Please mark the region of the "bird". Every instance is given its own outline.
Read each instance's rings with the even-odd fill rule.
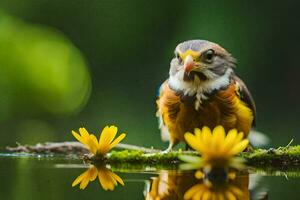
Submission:
[[[252,127],[255,126],[256,108],[254,100],[245,83],[238,77],[234,71],[236,67],[236,59],[226,50],[218,44],[205,40],[196,39],[182,42],[177,45],[174,52],[174,56],[170,61],[169,77],[160,87],[158,96],[156,101],[157,107],[157,116],[159,120],[159,125],[162,141],[169,141],[169,145],[165,152],[171,151],[175,145],[181,142],[185,142],[184,135],[187,132],[192,132],[196,128],[208,127],[212,130],[215,126],[222,125],[227,133],[231,128],[244,133],[244,137],[247,137]]]

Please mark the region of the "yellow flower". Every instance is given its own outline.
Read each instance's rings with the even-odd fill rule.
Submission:
[[[213,200],[217,199],[219,200],[223,200],[228,199],[226,200],[248,199],[246,198],[242,198],[244,195],[242,190],[236,186],[235,185],[231,185],[229,184],[223,187],[213,187],[212,185],[203,183],[201,184],[197,184],[192,187],[185,193],[184,198],[185,199],[198,199]]]
[[[72,186],[73,187],[79,184],[80,184],[80,189],[84,189],[88,186],[89,182],[91,182],[95,180],[98,176],[99,181],[101,185],[104,190],[114,190],[115,186],[119,185],[117,184],[119,183],[124,186],[124,182],[123,181],[118,175],[114,173],[109,169],[104,166],[106,165],[96,166],[93,165],[83,173],[80,175],[73,181]]]
[[[124,139],[126,135],[127,134],[123,133],[115,139],[114,139],[117,133],[118,129],[116,126],[106,126],[102,131],[99,138],[99,142],[94,134],[89,134],[87,130],[84,128],[80,128],[79,131],[80,135],[74,131],[72,131],[73,136],[80,142],[86,146],[89,150],[92,153],[97,156],[102,156],[109,152],[109,151]]]
[[[229,173],[228,176],[229,180],[222,183],[213,183],[206,179],[201,180],[202,182],[197,184],[193,186],[185,192],[184,197],[185,200],[194,199],[217,200],[232,200],[245,199],[249,199],[248,182],[248,175],[244,176],[238,176],[237,177],[235,173]],[[203,175],[199,170],[195,175],[198,178],[202,179]]]
[[[220,166],[222,167],[230,164],[232,157],[241,152],[247,147],[249,143],[248,139],[244,139],[244,134],[241,132],[237,133],[239,132],[235,129],[231,129],[226,135],[224,128],[220,126],[215,127],[212,132],[208,127],[204,126],[201,130],[197,128],[195,129],[194,134],[187,132],[184,137],[189,146],[198,151],[200,155],[201,153],[203,165],[210,166]]]

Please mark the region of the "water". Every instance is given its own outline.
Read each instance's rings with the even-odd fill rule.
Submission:
[[[131,170],[119,168],[108,173],[113,173],[120,177],[124,183],[124,187],[120,183],[111,191],[105,191],[101,186],[98,178],[90,182],[84,190],[79,189],[79,185],[72,187],[72,182],[82,173],[92,168],[92,166],[87,164],[83,164],[80,159],[72,158],[47,156],[8,154],[1,154],[0,157],[0,199],[11,200],[17,200],[21,199],[30,200],[48,200],[78,199],[82,200],[87,199],[145,199],[145,195],[150,199],[159,199],[158,196],[162,199],[175,199],[181,197],[190,189],[196,185],[199,185],[197,191],[206,189],[203,181],[195,178],[195,171],[160,170],[156,172],[153,168],[146,170]],[[227,181],[227,184],[220,183],[213,185],[215,191],[219,192],[231,187],[229,190],[233,194],[237,193],[242,192],[244,196],[238,199],[249,199],[251,195],[255,194],[259,196],[274,200],[289,199],[299,199],[300,191],[299,192],[300,179],[296,177],[291,177],[284,173],[276,173],[281,176],[270,175],[261,173],[254,173],[252,169],[238,173],[236,177]],[[103,175],[107,174],[110,169],[104,169],[111,166],[101,166],[97,168]],[[297,172],[292,175],[297,177]],[[232,190],[232,184],[236,189]]]

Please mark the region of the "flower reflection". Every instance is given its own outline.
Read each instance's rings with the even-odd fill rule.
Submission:
[[[249,176],[248,174],[244,175],[236,176],[236,174],[231,172],[227,174],[223,171],[219,172],[210,172],[215,174],[204,175],[201,171],[197,171],[196,176],[198,178],[203,177],[199,182],[199,183],[193,186],[186,191],[183,198],[187,200],[191,199],[219,200],[249,200],[249,192],[248,188]]]
[[[106,190],[114,190],[114,189],[118,184],[124,185],[123,181],[118,175],[114,173],[104,165],[100,165],[94,166],[96,165],[91,165],[90,168],[80,175],[73,181],[72,186],[73,187],[79,184],[79,188],[83,190],[84,189],[88,186],[89,182],[93,181],[98,177],[99,182],[103,189]]]
[[[200,170],[195,173],[194,171],[165,171],[161,172],[158,176],[152,179],[150,187],[146,190],[145,197],[146,200],[167,200],[176,199],[209,200],[250,200],[250,194],[248,188],[249,181],[249,177],[248,173],[238,174],[234,172],[227,173],[223,170],[219,171],[212,171],[208,174],[205,174]]]
[[[189,171],[182,172],[174,170],[166,171],[168,170],[160,172],[160,173],[158,177],[153,177],[151,180],[151,184],[149,188],[148,187],[146,191],[145,198],[147,200],[157,200],[178,199],[182,199],[185,191],[190,187],[198,182],[196,178],[195,180],[194,173],[195,172]]]

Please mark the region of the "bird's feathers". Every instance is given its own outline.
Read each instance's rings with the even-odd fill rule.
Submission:
[[[166,135],[169,135],[169,139],[179,141],[184,140],[183,136],[185,132],[190,131],[197,127],[201,128],[208,125],[211,129],[218,125],[223,125],[228,130],[232,128],[236,128],[240,131],[242,131],[247,135],[251,128],[254,115],[254,111],[252,111],[252,107],[245,102],[237,94],[237,89],[240,90],[240,83],[237,83],[234,78],[228,87],[219,90],[209,95],[209,98],[202,103],[199,110],[195,109],[194,103],[196,100],[196,96],[189,96],[171,89],[167,81],[162,85],[159,98],[157,101],[158,110],[157,115],[161,121],[160,129],[162,130],[162,137],[166,139]],[[243,94],[245,90],[241,90],[242,91]]]
[[[250,92],[245,84],[238,76],[234,75],[232,77],[235,82],[236,82],[237,88],[237,93],[242,101],[243,101],[249,106],[253,113],[254,117],[253,121],[253,125],[255,126],[256,112],[256,108],[254,100]]]

